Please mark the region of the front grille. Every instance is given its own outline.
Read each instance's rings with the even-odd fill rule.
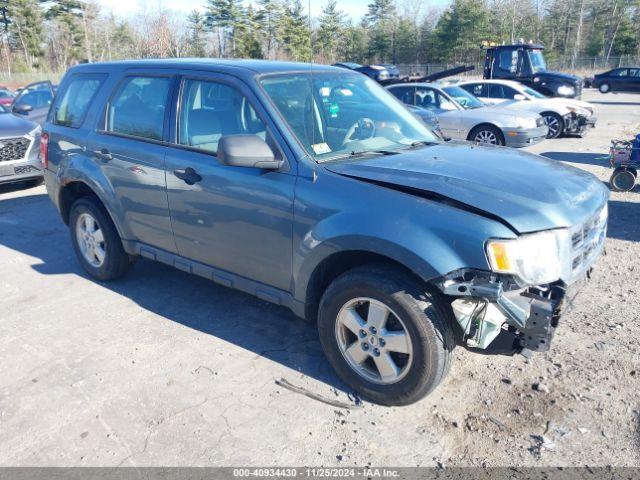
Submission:
[[[20,137],[16,138],[0,139],[0,162],[5,161],[17,160],[25,158],[27,152],[30,145],[31,140],[24,137]]]
[[[596,256],[600,251],[606,236],[607,216],[605,211],[602,210],[574,230],[571,236],[572,260],[571,266],[572,274],[576,275],[588,269],[595,260]]]

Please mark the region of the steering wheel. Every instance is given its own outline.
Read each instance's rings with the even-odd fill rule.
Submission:
[[[342,141],[342,145],[344,145],[351,141],[356,140],[363,140],[371,138],[375,136],[376,130],[375,124],[372,119],[367,117],[363,117],[354,123],[347,131]],[[355,136],[357,138],[351,138]]]

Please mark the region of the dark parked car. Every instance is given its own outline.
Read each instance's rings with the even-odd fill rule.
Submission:
[[[41,127],[28,120],[12,114],[6,107],[0,105],[0,184],[28,181],[34,184],[42,183],[42,168],[39,156]]]
[[[640,67],[626,67],[622,68],[617,68],[594,76],[591,87],[599,89],[600,93],[607,93],[612,91],[631,92],[640,92]]]
[[[21,90],[15,98],[12,104],[12,109],[13,113],[27,117],[30,120],[41,125],[44,123],[55,94],[55,86],[49,81],[37,82],[28,85]]]
[[[100,282],[126,274],[136,256],[159,261],[283,306],[316,323],[327,359],[344,382],[368,398],[384,404],[409,404],[431,392],[447,374],[456,342],[481,350],[508,343],[504,353],[547,349],[560,319],[560,305],[594,264],[603,248],[607,219],[608,189],[590,173],[522,152],[461,142],[442,142],[387,91],[366,76],[331,67],[266,61],[160,60],[78,65],[66,73],[45,125],[43,155],[47,192],[70,229],[73,247],[83,268]]]

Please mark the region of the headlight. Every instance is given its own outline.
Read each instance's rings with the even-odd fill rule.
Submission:
[[[517,117],[516,120],[518,127],[523,128],[535,128],[537,127],[535,118],[525,117]]]
[[[513,240],[491,240],[486,243],[487,256],[492,270],[498,273],[512,274],[520,278],[525,284],[534,285],[546,284],[558,280],[561,276],[562,271],[561,252],[561,235],[565,232],[554,230],[525,235]]]
[[[571,86],[566,85],[562,85],[558,87],[557,92],[560,95],[571,96],[575,94],[575,88]]]
[[[42,129],[40,125],[37,125],[35,128],[30,131],[27,135],[33,138],[34,138],[41,133]]]

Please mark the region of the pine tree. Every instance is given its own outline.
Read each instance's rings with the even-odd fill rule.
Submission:
[[[323,9],[319,21],[319,26],[317,32],[317,49],[325,63],[334,63],[337,59],[338,51],[344,42],[345,24],[345,16],[343,12],[337,9],[337,0],[329,0],[327,4]]]
[[[258,20],[257,15],[250,4],[247,8],[243,9],[241,20],[236,24],[234,34],[236,41],[234,55],[237,58],[263,58],[263,54],[259,39],[261,26]]]
[[[260,25],[261,32],[263,36],[264,49],[266,58],[271,59],[275,58],[280,25],[283,13],[283,7],[278,0],[258,0],[259,9],[256,15],[256,19]]]
[[[197,10],[193,10],[187,17],[187,34],[188,42],[187,51],[190,56],[199,57],[206,57],[207,54],[206,49],[206,20],[204,15]]]
[[[283,15],[280,22],[279,41],[282,45],[284,51],[290,59],[298,61],[311,61],[311,33],[307,16],[304,11],[301,0],[293,0],[292,3],[285,6]]]
[[[41,47],[43,39],[43,20],[41,11],[36,0],[12,0],[7,7],[7,24],[9,37],[9,41],[22,53],[27,68],[31,70],[35,67],[39,57],[43,54]]]

